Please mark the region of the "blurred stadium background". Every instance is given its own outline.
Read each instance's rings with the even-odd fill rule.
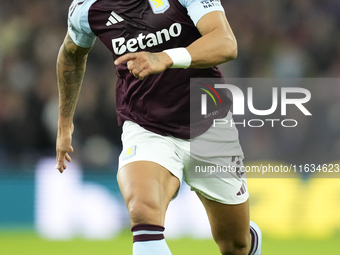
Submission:
[[[116,122],[114,85],[116,80],[111,57],[107,50],[98,41],[90,55],[86,76],[76,113],[75,124],[73,163],[62,176],[54,168],[55,143],[58,101],[55,68],[57,54],[66,32],[69,0],[0,0],[0,255],[61,253],[70,254],[130,254],[131,238],[126,210],[116,182],[117,158],[121,148],[120,137],[121,131]],[[336,0],[222,0],[229,21],[238,40],[239,54],[237,59],[220,67],[226,77],[239,78],[340,78],[340,2]],[[251,218],[261,226],[264,234],[263,255],[298,254],[340,254],[340,180],[335,178],[319,178],[315,175],[296,175],[291,178],[249,178],[249,187],[251,194]],[[248,165],[269,162],[273,164],[319,164],[340,162],[340,85],[329,86],[325,85],[310,87],[313,99],[307,106],[313,114],[313,118],[303,118],[296,129],[287,131],[281,128],[240,128],[240,137]],[[194,195],[184,186],[179,197],[171,204],[166,225],[169,243],[174,255],[187,254],[219,254],[210,238],[209,229],[203,210]],[[271,104],[271,99],[259,91],[255,104],[267,106]]]

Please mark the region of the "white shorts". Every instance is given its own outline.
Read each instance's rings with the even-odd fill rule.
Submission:
[[[218,167],[215,170],[214,174],[204,171],[204,166],[211,165],[220,166],[220,170],[224,167],[231,167],[233,169],[240,169],[243,165],[242,161],[243,157],[243,153],[238,138],[238,132],[235,126],[225,125],[220,125],[210,127],[204,134],[189,140],[181,139],[170,136],[163,136],[149,131],[130,121],[125,121],[123,127],[122,141],[123,143],[123,150],[119,157],[119,169],[129,163],[137,161],[149,161],[154,162],[166,168],[181,181],[184,174],[184,180],[191,188],[191,190],[198,192],[208,199],[225,204],[240,204],[246,201],[249,196],[245,173],[241,175],[240,172],[230,171],[217,173]],[[193,165],[201,167],[202,173],[195,171]],[[225,119],[230,120],[233,118],[230,112]],[[207,150],[207,148],[216,148],[212,150]]]

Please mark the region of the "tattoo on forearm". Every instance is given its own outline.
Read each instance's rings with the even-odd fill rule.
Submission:
[[[85,73],[85,70],[87,55],[81,52],[80,53],[76,51],[76,46],[70,38],[66,38],[63,46],[59,54],[57,65],[57,76],[59,93],[60,101],[60,113],[62,117],[71,117],[74,113],[83,78]]]
[[[63,72],[63,77],[65,81],[65,84],[73,84],[81,82],[83,78],[85,70],[84,69],[80,69],[76,68],[76,69],[69,71],[68,70]]]
[[[80,86],[74,86],[66,88],[64,87],[66,86],[59,86],[59,92],[61,101],[60,110],[61,116],[66,118],[71,116],[75,113],[74,112],[80,89]]]

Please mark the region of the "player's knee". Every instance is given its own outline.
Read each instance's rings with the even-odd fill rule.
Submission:
[[[222,255],[248,255],[250,247],[247,244],[243,243],[232,243],[228,245],[224,245],[220,246],[220,251]]]
[[[250,248],[250,240],[246,238],[237,238],[239,239],[229,240],[223,240],[217,241],[220,251],[222,255],[248,255]]]
[[[159,224],[159,226],[162,222],[161,212],[160,207],[157,203],[151,201],[131,200],[128,204],[128,208],[130,219],[133,225],[140,224]]]

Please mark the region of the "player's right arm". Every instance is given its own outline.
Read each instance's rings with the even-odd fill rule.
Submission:
[[[91,48],[83,48],[75,44],[67,32],[67,34],[59,51],[57,61],[57,79],[59,95],[59,106],[58,129],[56,148],[57,155],[56,158],[57,162],[56,167],[61,173],[66,169],[66,159],[69,163],[72,160],[68,153],[73,151],[72,143],[73,123],[73,118],[86,68],[86,63],[88,54]]]

